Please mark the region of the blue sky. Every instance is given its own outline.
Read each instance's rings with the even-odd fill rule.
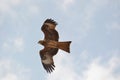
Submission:
[[[120,23],[120,0],[53,0],[49,1],[45,0],[0,0],[0,80],[120,80]],[[60,41],[65,41],[72,40],[71,49],[71,53],[69,54],[63,51],[59,50],[58,54],[54,57],[54,61],[56,66],[55,71],[51,74],[47,74],[43,68],[40,59],[39,55],[39,51],[44,47],[38,44],[37,45],[38,40],[43,39],[44,35],[40,29],[45,19],[51,18],[58,22],[58,24],[56,28],[59,33],[60,37]]]

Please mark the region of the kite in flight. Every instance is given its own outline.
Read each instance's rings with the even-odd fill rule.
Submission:
[[[45,34],[44,40],[41,40],[37,42],[45,47],[41,50],[40,50],[39,54],[40,54],[42,64],[45,70],[49,73],[53,72],[53,71],[55,67],[53,59],[53,56],[56,55],[59,49],[63,50],[69,53],[70,53],[70,45],[71,41],[60,42],[58,41],[59,39],[59,35],[55,28],[57,24],[57,22],[51,19],[46,19],[41,28],[42,32],[43,30],[44,36]]]

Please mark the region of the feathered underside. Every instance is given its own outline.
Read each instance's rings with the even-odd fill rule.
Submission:
[[[47,19],[43,24],[41,28],[42,32],[43,30],[44,36],[45,34],[44,40],[53,40],[58,41],[59,37],[59,35],[57,31],[56,32],[55,28],[57,24],[57,22],[55,22],[55,21],[51,19]]]
[[[53,57],[58,51],[58,49],[56,48],[44,48],[44,49],[39,52],[41,53],[39,53],[41,57],[41,61],[43,66],[45,70],[49,73],[53,72],[53,71],[55,67],[53,59]]]
[[[54,62],[50,63],[52,62],[46,59],[47,63],[46,64],[44,60],[42,60],[42,64],[45,70],[49,73],[53,72],[53,71],[55,67]]]
[[[43,24],[41,28],[42,32],[43,31],[45,38],[44,36],[44,40],[39,40],[41,41],[37,42],[44,46],[44,49],[40,50],[40,54],[39,52],[40,55],[42,64],[45,70],[49,73],[53,72],[53,71],[55,67],[53,59],[53,56],[57,54],[58,50],[59,49],[63,50],[69,53],[70,51],[70,47],[69,49],[71,41],[62,42],[58,42],[59,40],[59,35],[55,28],[57,24],[57,22],[51,19],[46,19]]]

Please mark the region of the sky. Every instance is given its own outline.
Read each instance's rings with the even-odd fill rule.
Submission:
[[[0,0],[0,80],[120,80],[120,0],[49,0],[51,1],[45,0]],[[69,54],[59,49],[58,55],[54,56],[54,62],[56,66],[54,73],[48,74],[43,68],[39,54],[39,51],[44,48],[36,42],[40,40],[44,39],[44,35],[42,31],[41,32],[41,27],[43,23],[47,18],[51,18],[55,20],[59,24],[55,27],[59,33],[60,38],[59,41],[72,41],[70,48],[71,53]]]

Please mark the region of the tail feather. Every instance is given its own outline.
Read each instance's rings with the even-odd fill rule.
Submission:
[[[57,45],[59,49],[61,49],[69,53],[70,53],[70,45],[71,41],[68,41],[64,42],[58,42],[58,45]]]
[[[61,42],[54,41],[50,40],[47,45],[47,47],[56,48],[63,50],[69,53],[70,53],[70,45],[71,41]]]

